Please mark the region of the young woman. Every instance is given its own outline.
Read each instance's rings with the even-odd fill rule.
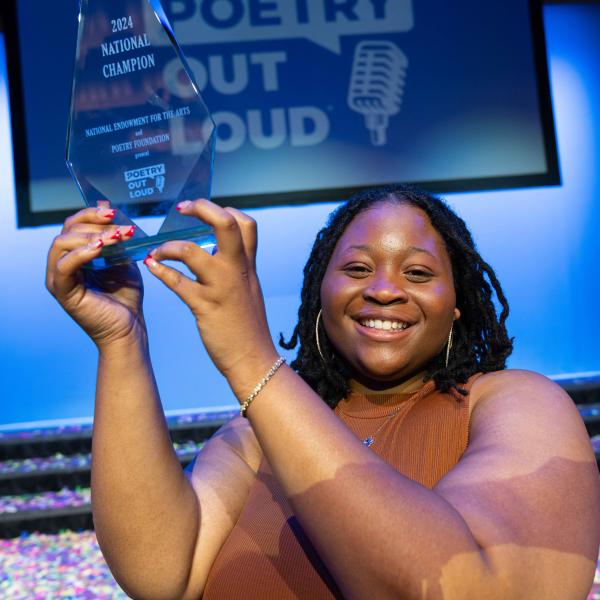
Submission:
[[[209,355],[229,383],[244,412],[223,427],[205,446],[186,475],[182,472],[171,445],[151,367],[142,309],[140,275],[134,265],[95,274],[92,282],[80,269],[108,245],[133,232],[110,225],[114,213],[107,207],[83,210],[70,218],[49,251],[47,287],[98,345],[99,363],[93,444],[92,486],[94,519],[99,542],[117,580],[131,596],[145,599],[246,598],[585,599],[593,579],[600,538],[600,485],[595,460],[585,428],[571,400],[559,387],[538,374],[503,369],[512,344],[503,325],[509,309],[492,269],[481,259],[463,222],[440,199],[400,186],[366,191],[339,208],[318,236],[307,264],[298,324],[286,348],[300,347],[292,366],[283,364],[271,339],[255,267],[256,229],[254,221],[239,211],[200,200],[180,204],[180,211],[213,225],[219,248],[214,256],[188,242],[167,242],[145,260],[147,268],[190,307]],[[162,263],[167,259],[187,265],[195,280]],[[503,311],[497,318],[492,288]],[[192,369],[178,376],[196,377]]]

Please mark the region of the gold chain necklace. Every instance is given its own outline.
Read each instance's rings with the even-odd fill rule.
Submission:
[[[375,430],[375,432],[363,439],[362,438],[362,442],[366,447],[370,447],[374,444],[376,435],[390,422],[392,418],[398,414],[405,404],[403,401],[400,406],[396,408],[393,412],[389,414],[382,424]],[[411,398],[416,395],[422,397],[428,394],[430,390],[431,385],[424,384],[419,390],[417,390],[411,394]]]
[[[403,404],[395,410],[390,414],[387,417],[382,424],[378,427],[376,431],[367,437],[362,440],[362,443],[367,447],[371,447],[375,441],[375,437],[387,423],[389,423],[392,418],[399,413],[403,405]]]

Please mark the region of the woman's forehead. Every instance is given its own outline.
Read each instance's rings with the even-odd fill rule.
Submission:
[[[345,252],[356,246],[368,246],[380,248],[392,252],[396,252],[411,248],[421,248],[432,254],[438,255],[445,252],[445,248],[442,238],[431,223],[426,213],[420,209],[406,203],[390,202],[382,202],[368,208],[357,215],[348,226],[337,244],[336,252]]]

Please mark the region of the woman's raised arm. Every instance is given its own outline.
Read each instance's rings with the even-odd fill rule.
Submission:
[[[130,596],[146,600],[199,598],[214,560],[243,506],[260,461],[254,435],[247,423],[240,423],[237,419],[223,427],[205,446],[196,460],[191,478],[186,477],[174,452],[152,373],[144,340],[128,340],[100,353],[92,451],[92,502],[95,528],[101,548],[116,579]]]
[[[472,416],[471,443],[463,458],[432,491],[396,472],[353,436],[323,403],[319,403],[288,369],[281,370],[251,406],[247,413],[261,447],[305,531],[346,598],[384,598],[467,600],[478,597],[493,600],[545,599],[550,598],[584,600],[592,584],[600,539],[600,486],[594,456],[584,427],[571,400],[555,384],[535,374],[509,371],[478,380],[470,393],[481,402]]]
[[[92,448],[92,504],[95,527],[100,545],[117,580],[131,596],[146,600],[159,599],[196,598],[200,596],[210,567],[245,500],[254,472],[250,466],[257,466],[255,437],[247,424],[228,424],[206,446],[197,462],[191,481],[184,474],[172,446],[152,370],[144,321],[141,308],[142,286],[139,272],[134,263],[102,271],[81,271],[85,264],[98,256],[104,245],[114,244],[133,235],[133,229],[111,225],[115,213],[107,206],[82,210],[69,219],[49,250],[46,281],[49,291],[93,340],[99,351],[99,362]]]

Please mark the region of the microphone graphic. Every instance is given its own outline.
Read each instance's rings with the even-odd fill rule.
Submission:
[[[394,43],[387,41],[363,41],[356,46],[348,97],[348,104],[351,109],[364,115],[366,127],[370,132],[372,145],[381,146],[387,144],[387,131],[390,116],[397,114],[400,110],[404,90],[408,61],[406,56]]]

